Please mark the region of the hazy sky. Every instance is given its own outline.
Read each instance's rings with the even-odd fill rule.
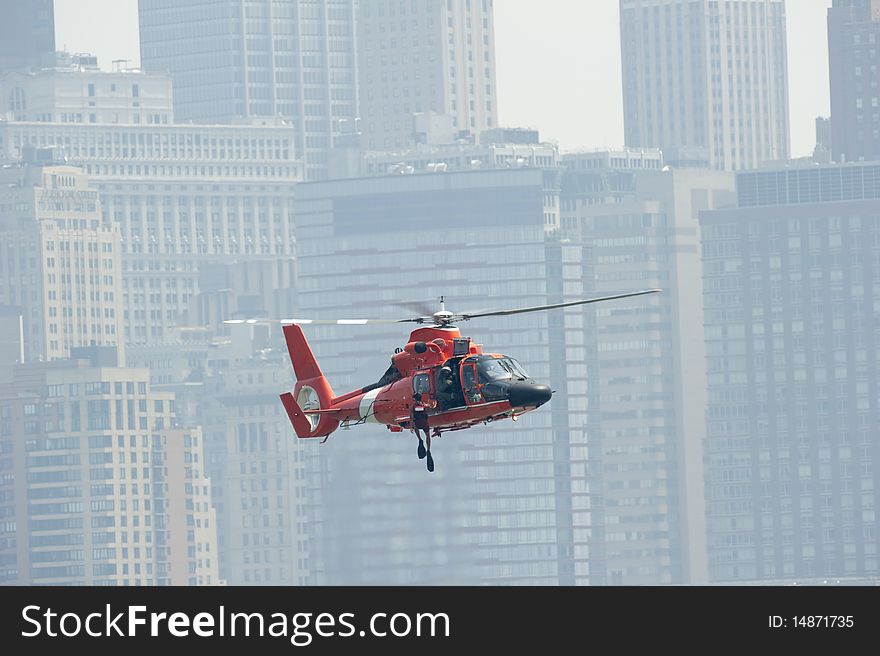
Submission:
[[[539,127],[544,138],[558,141],[563,150],[623,145],[623,128],[618,16],[618,0],[495,0],[498,78],[498,104],[502,125]],[[829,115],[826,11],[832,0],[787,0],[790,97],[793,157],[809,154],[815,143],[814,117]],[[113,59],[139,60],[137,15],[137,0],[56,0],[57,46],[76,52],[93,52],[108,69]]]

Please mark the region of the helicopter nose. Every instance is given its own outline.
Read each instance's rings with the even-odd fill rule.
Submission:
[[[552,395],[552,391],[550,387],[532,382],[518,382],[511,384],[508,388],[508,397],[510,404],[514,407],[537,407],[549,401]]]

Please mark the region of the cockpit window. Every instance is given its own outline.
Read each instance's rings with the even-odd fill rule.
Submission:
[[[480,382],[484,384],[496,381],[515,379],[524,379],[528,377],[520,364],[511,358],[502,358],[500,359],[488,358],[478,362],[478,373]]]
[[[510,358],[506,358],[502,361],[504,364],[504,366],[509,367],[512,372],[516,377],[521,378],[527,378],[529,377],[522,366],[514,359]]]

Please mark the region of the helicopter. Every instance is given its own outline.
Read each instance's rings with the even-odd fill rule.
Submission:
[[[382,424],[394,434],[413,429],[419,439],[418,456],[427,459],[428,471],[435,470],[430,450],[431,437],[509,418],[516,421],[519,416],[539,408],[551,400],[553,390],[531,378],[517,360],[507,355],[485,352],[483,346],[462,335],[456,324],[479,318],[505,316],[564,308],[658,293],[661,289],[648,289],[548,305],[512,309],[457,313],[446,310],[444,297],[440,299],[440,310],[431,315],[400,319],[348,319],[326,320],[296,319],[268,321],[264,319],[237,319],[224,322],[230,324],[281,323],[297,382],[293,391],[280,394],[280,400],[299,439],[322,438],[324,443],[336,429],[369,423]],[[396,349],[389,368],[376,383],[336,397],[308,343],[301,325],[357,325],[417,323],[404,347]],[[428,444],[424,447],[419,429],[423,430]]]

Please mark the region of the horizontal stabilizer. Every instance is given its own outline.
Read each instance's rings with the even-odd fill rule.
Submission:
[[[305,413],[300,407],[291,393],[288,392],[280,395],[281,401],[296,432],[298,437],[303,438],[312,437],[313,430],[312,425]]]
[[[345,410],[338,408],[333,408],[329,409],[325,409],[305,410],[301,411],[306,415],[325,415],[330,416],[342,414]]]

